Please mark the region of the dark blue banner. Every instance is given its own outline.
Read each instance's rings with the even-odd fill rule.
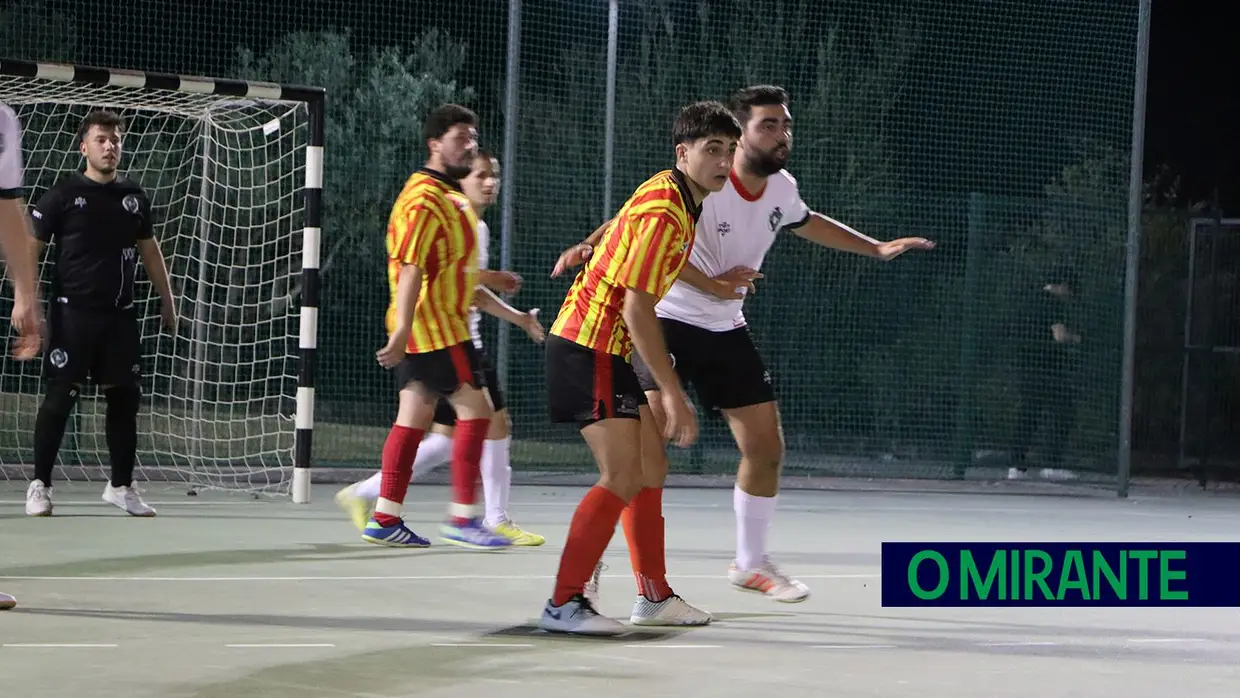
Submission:
[[[1120,607],[1125,606],[1240,607],[1240,543],[1171,543],[1163,542],[1093,543],[1035,542],[985,543],[883,542],[882,547],[882,603],[884,607],[1042,606],[1072,606]]]

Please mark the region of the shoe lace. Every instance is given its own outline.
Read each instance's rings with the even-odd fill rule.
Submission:
[[[760,569],[765,575],[778,582],[785,585],[791,585],[792,579],[787,575],[768,557],[764,557]]]

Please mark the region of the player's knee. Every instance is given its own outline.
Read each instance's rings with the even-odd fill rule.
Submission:
[[[108,417],[119,417],[132,418],[137,416],[140,407],[141,389],[135,385],[127,385],[125,386],[113,386],[105,388],[104,392],[107,409]]]
[[[80,393],[80,388],[74,384],[61,381],[53,381],[48,384],[44,398],[39,410],[40,414],[66,419],[70,416]]]
[[[487,437],[488,440],[501,440],[509,437],[511,433],[511,424],[507,409],[498,411],[494,414],[491,420]]]
[[[770,439],[747,445],[742,451],[743,458],[756,470],[778,472],[781,467],[785,450],[781,439]]]

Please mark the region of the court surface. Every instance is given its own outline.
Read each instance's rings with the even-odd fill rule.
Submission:
[[[502,696],[508,698],[559,697],[945,697],[1048,696],[1209,698],[1240,695],[1240,609],[885,609],[880,606],[880,543],[885,540],[1227,540],[1240,532],[1240,507],[1234,497],[1189,496],[1138,498],[792,491],[784,494],[771,538],[776,559],[815,591],[804,604],[783,605],[731,589],[723,578],[734,548],[730,489],[672,489],[665,492],[669,567],[677,593],[717,615],[713,626],[685,631],[642,631],[614,639],[578,639],[547,635],[532,627],[550,590],[563,536],[583,488],[514,488],[512,511],[522,526],[549,536],[546,547],[482,554],[439,544],[424,551],[403,551],[369,546],[334,508],[331,487],[316,487],[310,506],[211,492],[192,498],[173,488],[147,490],[161,517],[132,519],[98,501],[101,486],[58,486],[56,518],[24,518],[18,484],[0,484],[0,589],[18,596],[20,608],[0,615],[0,695],[18,698],[140,696],[247,698]],[[602,612],[626,619],[636,592],[619,530],[606,557]],[[443,486],[414,487],[406,506],[415,530],[432,534],[448,492]]]

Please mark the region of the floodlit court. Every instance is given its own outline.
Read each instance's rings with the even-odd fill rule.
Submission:
[[[5,483],[0,514],[0,590],[17,595],[19,608],[0,614],[0,695],[25,698],[126,696],[259,698],[280,697],[505,695],[511,698],[573,696],[820,696],[842,697],[1148,696],[1235,697],[1240,685],[1240,609],[884,609],[880,601],[880,545],[882,541],[1228,540],[1240,529],[1240,513],[1232,496],[1187,493],[1117,499],[1110,493],[1030,495],[1000,486],[991,494],[790,490],[783,495],[772,538],[775,559],[814,590],[807,602],[787,606],[729,588],[724,576],[734,548],[731,489],[670,489],[665,493],[669,570],[676,592],[717,616],[714,626],[689,630],[638,630],[620,638],[590,639],[547,635],[534,626],[551,586],[563,537],[582,488],[517,487],[511,510],[524,527],[548,536],[547,546],[481,554],[441,544],[416,552],[368,546],[330,501],[334,487],[316,486],[312,505],[207,491],[192,499],[172,486],[147,489],[159,518],[133,519],[102,503],[96,485],[58,485],[55,518],[25,518],[18,484]],[[601,611],[626,620],[636,591],[619,529],[607,554]],[[448,493],[442,486],[414,486],[406,506],[415,531],[433,533]]]

